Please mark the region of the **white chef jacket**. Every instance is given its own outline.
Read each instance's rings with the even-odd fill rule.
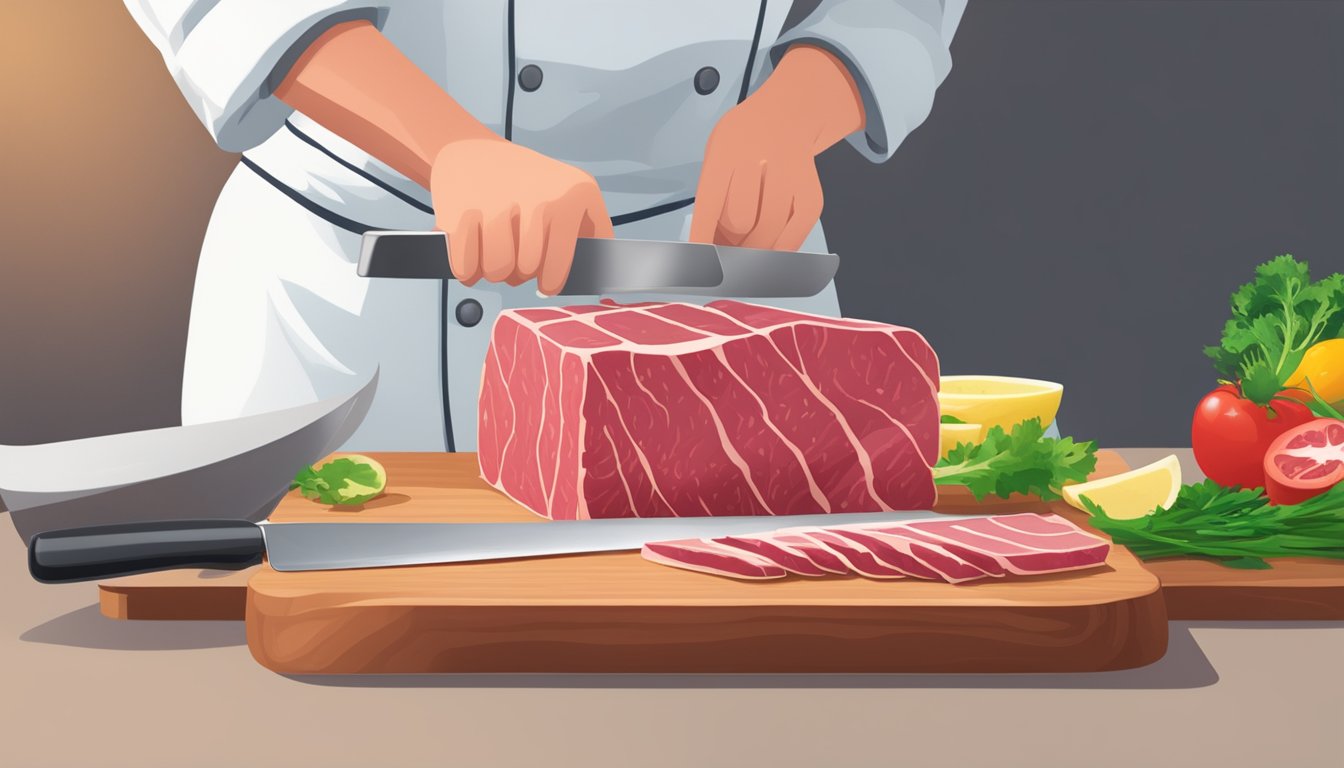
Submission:
[[[874,163],[887,159],[930,112],[935,90],[951,69],[949,46],[966,0],[822,0],[802,9],[778,0],[591,1],[537,0],[383,0],[125,0],[134,18],[160,51],[179,89],[221,148],[242,153],[242,161],[220,194],[203,244],[193,297],[183,384],[182,422],[199,423],[287,407],[352,391],[377,367],[380,385],[367,417],[344,447],[365,450],[473,450],[481,371],[492,321],[502,308],[585,302],[577,297],[543,298],[529,285],[360,278],[355,270],[361,234],[372,229],[424,230],[434,226],[429,192],[277,99],[272,92],[304,49],[332,24],[366,18],[476,118],[502,136],[590,172],[600,186],[619,238],[686,239],[706,140],[719,118],[762,83],[790,45],[804,43],[830,50],[850,69],[865,105],[867,125],[846,140]],[[833,284],[815,297],[762,302],[829,315],[840,314]],[[801,249],[827,250],[819,224]]]

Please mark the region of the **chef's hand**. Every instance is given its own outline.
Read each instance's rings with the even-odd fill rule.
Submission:
[[[614,230],[596,181],[586,172],[516,144],[497,138],[474,138],[450,142],[435,156],[429,183],[437,227],[448,234],[452,273],[468,286],[481,279],[518,285],[536,277],[540,293],[551,295],[561,290],[568,275],[578,237],[611,237]]]
[[[780,250],[797,250],[820,218],[824,199],[814,157],[842,138],[864,127],[864,115],[861,97],[846,67],[838,59],[821,49],[800,45],[790,48],[772,74],[756,92],[723,116],[712,132],[706,148],[690,234],[691,241]]]
[[[437,228],[449,234],[452,273],[468,285],[482,278],[517,285],[536,277],[540,292],[554,295],[567,280],[577,237],[612,237],[612,225],[595,180],[583,171],[500,138],[468,112],[366,20],[333,25],[302,53],[274,93],[284,102],[430,190]]]

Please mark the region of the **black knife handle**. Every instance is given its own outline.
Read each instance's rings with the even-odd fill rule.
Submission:
[[[39,582],[50,583],[82,581],[179,568],[203,568],[236,570],[260,563],[265,552],[265,542],[261,528],[248,520],[173,520],[87,527],[38,533],[30,539],[28,553],[30,574]]]

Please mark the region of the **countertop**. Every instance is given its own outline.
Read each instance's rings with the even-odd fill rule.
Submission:
[[[6,585],[0,641],[0,763],[18,766],[462,765],[795,766],[1244,766],[1332,766],[1344,764],[1344,622],[1259,623],[1173,622],[1168,656],[1142,670],[1070,675],[468,676],[290,678],[270,673],[250,659],[241,622],[116,622],[100,616],[93,584],[41,585],[29,579],[22,542],[11,533],[0,536],[0,577]],[[1122,450],[1132,465],[1150,461],[1170,450]],[[1188,480],[1198,478],[1188,451],[1181,452]]]

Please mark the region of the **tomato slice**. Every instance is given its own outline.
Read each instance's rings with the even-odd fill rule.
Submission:
[[[1264,459],[1267,492],[1273,504],[1296,504],[1323,493],[1344,480],[1344,420],[1323,418],[1311,421],[1286,431],[1271,443]]]

